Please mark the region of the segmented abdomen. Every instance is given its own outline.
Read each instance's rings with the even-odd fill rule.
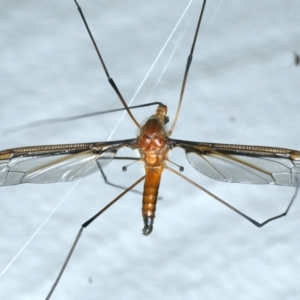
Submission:
[[[152,230],[153,221],[155,216],[156,205],[161,176],[164,166],[160,164],[160,166],[153,167],[145,166],[146,175],[145,180],[143,196],[142,214],[144,219],[145,226],[143,232],[146,235],[150,234]]]

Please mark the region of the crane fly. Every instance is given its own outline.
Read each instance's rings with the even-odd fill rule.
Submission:
[[[283,185],[295,187],[297,191],[299,185],[300,163],[300,151],[273,147],[238,145],[188,141],[171,138],[178,118],[188,75],[206,1],[203,2],[193,42],[184,73],[182,87],[176,114],[172,124],[168,131],[165,126],[168,121],[167,106],[161,103],[157,107],[156,111],[142,126],[135,118],[113,80],[110,76],[100,53],[94,41],[79,5],[75,0],[78,9],[96,49],[109,82],[119,97],[124,107],[139,130],[137,138],[107,142],[34,146],[4,150],[0,152],[0,182],[2,186],[14,185],[24,183],[50,183],[77,180],[103,169],[113,160],[120,149],[127,147],[134,150],[138,150],[140,154],[140,161],[144,163],[145,175],[136,181],[92,218],[83,224],[56,282],[48,297],[50,297],[60,278],[71,256],[83,229],[87,226],[119,199],[144,179],[144,187],[142,213],[144,223],[143,234],[147,235],[152,234],[159,186],[162,173],[166,169],[174,173],[227,206],[260,228],[270,221],[281,217],[287,213],[295,197],[293,197],[284,213],[259,223],[247,216],[169,166],[168,154],[173,149],[177,147],[184,150],[188,161],[196,170],[209,177],[224,182],[237,183]]]

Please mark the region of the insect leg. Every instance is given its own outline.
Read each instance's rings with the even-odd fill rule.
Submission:
[[[102,57],[95,41],[92,34],[86,21],[83,13],[81,8],[77,2],[78,1],[74,0],[75,3],[77,7],[83,21],[90,37],[96,51],[106,75],[109,82],[118,96],[127,112],[133,121],[139,128],[141,127],[139,123],[137,121],[132,114],[125,101],[122,95],[118,89],[114,81],[110,76],[107,69],[103,59]]]
[[[173,169],[167,166],[165,168],[170,171],[184,179],[195,186],[203,191],[235,212],[240,215],[259,228],[262,227],[269,222],[282,217],[286,216],[296,197],[299,189],[299,185],[298,188],[297,186],[295,192],[286,210],[281,214],[275,216],[264,221],[264,222],[260,223],[255,220],[244,214],[240,211],[223,200],[207,190],[190,179]]]
[[[95,116],[126,110],[125,108],[117,108],[119,109],[114,109],[103,111],[95,112],[84,114],[67,117],[61,118],[54,118],[35,121],[11,127],[2,131],[3,133],[7,134],[11,133],[15,131],[19,131],[30,128],[33,128],[37,126],[40,126],[59,123],[68,122],[79,119],[88,118]],[[133,109],[155,105],[159,105],[164,106],[164,104],[160,102],[152,102],[150,103],[143,104],[132,106],[128,106],[129,109]]]
[[[300,63],[300,56],[295,50],[294,52],[294,62],[296,66],[297,64],[297,67]]]
[[[180,95],[177,109],[175,117],[172,125],[168,133],[169,137],[171,135],[174,129],[179,115],[180,109],[182,102],[186,84],[187,79],[189,71],[190,66],[192,62],[193,54],[196,42],[198,35],[199,30],[201,22],[205,7],[206,1],[207,0],[203,0],[202,8],[201,9],[200,14],[196,28],[195,34],[194,37],[189,56],[188,57],[185,69],[183,81],[182,83]]]
[[[46,298],[46,300],[50,299],[55,289],[59,282],[59,281],[63,274],[75,249],[79,240],[84,229],[85,228],[89,225],[104,212],[122,197],[139,183],[146,178],[143,176],[119,195],[96,214],[91,218],[81,225],[81,227],[74,241],[65,261],[60,271],[58,276],[55,281],[51,289]]]

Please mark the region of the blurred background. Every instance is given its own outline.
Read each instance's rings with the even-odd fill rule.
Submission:
[[[298,234],[300,226],[300,200],[296,200],[288,216],[259,229],[210,197],[173,174],[165,170],[160,188],[154,231],[149,237],[142,237],[141,194],[129,193],[86,229],[63,277],[51,299],[241,299],[296,299],[299,294],[300,243]],[[300,149],[298,122],[299,116],[300,66],[295,64],[294,53],[300,53],[299,27],[300,15],[300,1],[211,1],[207,2],[181,111],[173,137],[192,141],[261,145]],[[8,131],[13,127],[44,119],[65,117],[121,107],[120,101],[110,87],[73,1],[48,3],[39,1],[11,1],[2,1],[0,24],[0,81],[1,149],[34,145],[90,142],[134,138],[137,134],[137,128],[125,113],[117,113],[69,122]],[[190,1],[95,1],[80,1],[81,6],[109,70],[125,99],[135,105],[155,101],[168,105],[170,120],[174,118],[186,62],[202,2]],[[0,299],[44,299],[53,283],[81,225],[122,191],[104,184],[101,174],[97,173],[77,182],[42,185],[23,185],[0,188],[0,271],[4,269],[61,201],[61,205],[6,272],[0,278]],[[170,159],[185,168],[185,175],[260,222],[284,211],[294,192],[293,188],[222,183],[205,177],[189,165],[182,150],[174,149]],[[134,164],[124,174],[121,167],[128,162],[113,161],[104,171],[111,181],[127,187],[143,175],[142,165]],[[155,106],[132,111],[142,124],[155,110]],[[118,155],[138,155],[126,149]],[[136,189],[142,191],[142,183]]]

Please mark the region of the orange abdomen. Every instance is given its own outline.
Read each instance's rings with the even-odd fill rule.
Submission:
[[[144,223],[143,234],[148,235],[152,232],[155,214],[157,198],[158,194],[159,186],[162,172],[164,168],[164,164],[153,167],[145,166],[146,175],[145,180],[143,196],[142,215],[143,215]]]

